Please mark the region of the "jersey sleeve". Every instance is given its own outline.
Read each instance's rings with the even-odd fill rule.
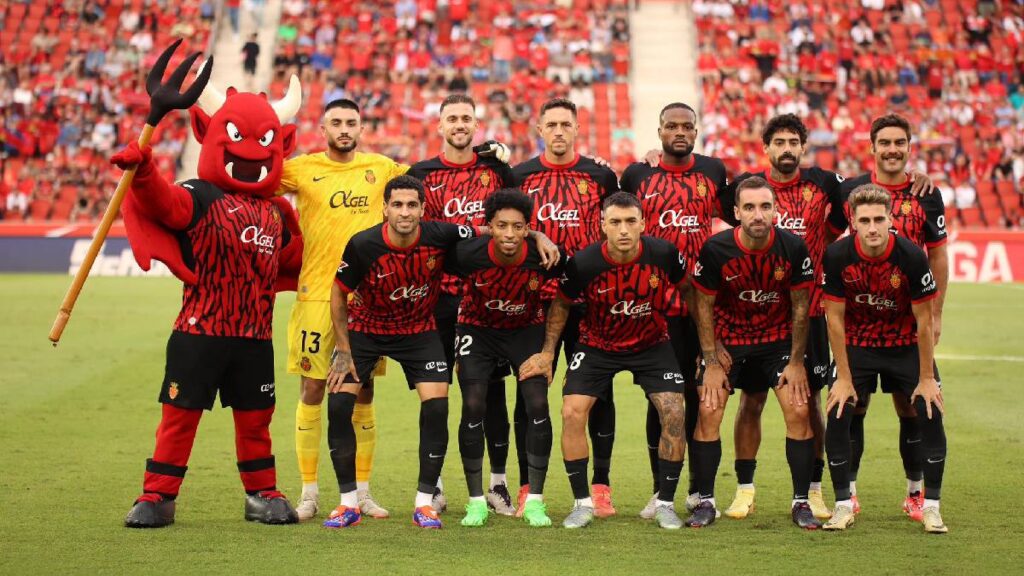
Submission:
[[[830,208],[829,217],[833,214],[838,213],[843,214],[845,221],[844,206],[844,198],[842,192],[842,183],[844,179],[840,174],[822,169],[821,186],[828,199]]]
[[[296,193],[298,188],[299,173],[301,172],[301,158],[293,158],[283,162],[281,182],[275,195],[282,195],[292,193]]]
[[[946,221],[944,205],[941,195],[937,189],[930,194],[926,196],[922,199],[923,207],[925,211],[924,237],[925,245],[929,248],[936,247],[945,244],[947,240]]]
[[[842,234],[849,226],[846,210],[846,200],[850,192],[847,186],[840,185],[837,197],[833,204],[827,219],[827,224],[835,234]]]
[[[696,288],[704,293],[713,295],[717,293],[721,280],[721,269],[722,265],[715,253],[714,243],[710,242],[706,242],[699,252],[698,260],[694,268],[692,279],[692,283]]]
[[[436,222],[435,224],[439,227],[441,244],[450,248],[457,245],[458,241],[477,237],[476,228],[472,226],[460,225],[444,222]]]
[[[743,173],[732,181],[727,183],[723,181],[722,186],[718,188],[719,216],[722,220],[734,227],[739,225],[739,221],[736,219],[734,210],[735,204],[735,195],[738,184],[751,175],[748,173]]]
[[[516,186],[515,177],[513,173],[512,168],[508,165],[499,161],[494,164],[493,168],[501,180],[501,187],[503,188]]]
[[[905,273],[908,277],[911,300],[915,304],[927,301],[937,296],[937,284],[933,274],[929,267],[928,260],[924,252],[919,250],[914,250],[911,254]]]
[[[639,185],[641,180],[641,176],[640,172],[642,169],[640,163],[632,163],[624,171],[620,180],[620,186],[621,190],[635,195],[638,194]]]
[[[601,198],[602,200],[620,190],[618,179],[613,170],[606,167],[601,167],[599,183],[603,191]]]
[[[358,288],[366,274],[367,269],[367,265],[354,237],[346,246],[343,255],[342,261],[339,266],[336,273],[335,280],[342,292],[347,293],[353,292]]]
[[[845,294],[842,279],[842,271],[845,266],[839,244],[832,244],[826,251],[823,260],[824,273],[823,284],[824,298],[838,302],[845,302]]]
[[[815,278],[815,274],[812,260],[809,255],[807,247],[803,240],[794,237],[793,248],[790,253],[791,265],[793,272],[791,282],[791,290],[807,289],[813,285]]]
[[[663,265],[668,275],[669,282],[674,285],[678,284],[686,279],[686,274],[687,264],[685,256],[678,250],[674,244],[666,243],[664,250]]]
[[[583,290],[577,266],[577,259],[570,257],[567,261],[561,278],[559,282],[559,291],[564,298],[571,301],[575,301],[579,297]]]
[[[389,165],[388,169],[389,175],[389,180],[394,178],[406,174],[410,170],[410,166],[405,164],[398,163],[388,159]]]

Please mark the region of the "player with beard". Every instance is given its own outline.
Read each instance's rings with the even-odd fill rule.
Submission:
[[[297,511],[302,521],[313,519],[318,509],[318,490],[317,475],[322,431],[321,411],[334,341],[329,304],[332,280],[345,247],[354,234],[379,222],[385,184],[394,177],[405,173],[409,168],[381,155],[356,151],[362,131],[359,106],[351,100],[339,99],[326,104],[320,128],[327,147],[326,151],[295,157],[285,162],[279,194],[294,194],[305,243],[296,299],[288,326],[289,359],[288,372],[300,375],[301,387],[296,416],[295,442],[303,488]],[[359,487],[359,505],[365,515],[385,519],[389,512],[374,501],[369,489],[376,435],[372,380],[368,380],[360,391],[354,414],[357,443],[357,480]]]
[[[513,170],[516,183],[534,202],[534,214],[531,220],[531,228],[544,233],[570,257],[579,250],[601,239],[601,201],[618,190],[618,181],[614,171],[590,158],[579,155],[574,148],[578,129],[576,105],[564,98],[554,98],[542,104],[536,130],[545,142],[545,149],[540,155],[518,165]],[[611,499],[609,471],[615,430],[615,414],[610,391],[607,397],[599,401],[590,414],[589,430],[594,449],[594,475],[592,480],[596,516],[605,517],[615,514]],[[573,355],[579,335],[578,327],[583,314],[582,306],[576,305],[570,308],[569,317],[559,347],[564,343],[567,359]],[[515,414],[517,444],[526,420],[523,402],[517,395]],[[523,505],[530,488],[527,484],[528,471],[523,469],[526,459],[521,455],[519,505]],[[557,289],[552,281],[544,287],[543,298],[549,302],[554,299]]]
[[[721,160],[693,153],[698,133],[696,112],[687,104],[676,102],[664,107],[660,113],[658,133],[663,148],[655,166],[645,162],[632,163],[623,173],[620,184],[623,191],[637,195],[641,201],[646,228],[646,234],[672,242],[689,263],[696,262],[701,247],[711,235],[713,217],[718,215],[727,201],[730,209],[734,201],[720,197],[727,191],[725,167]],[[700,347],[691,308],[676,298],[668,317],[669,332],[677,360],[686,380],[685,400],[686,440],[690,442],[697,423],[698,398],[695,375]],[[662,432],[656,408],[649,402],[646,427],[648,451],[654,486],[654,494],[639,515],[646,519],[653,518],[656,510],[658,474],[658,443]],[[688,508],[697,505],[694,471],[691,466]]]
[[[749,389],[763,382],[775,390],[786,424],[786,455],[793,481],[792,520],[797,526],[810,530],[822,527],[806,503],[815,453],[807,401],[809,393],[804,360],[808,328],[809,289],[816,276],[805,243],[798,236],[774,226],[775,197],[766,179],[752,176],[737,186],[734,214],[741,226],[715,234],[703,246],[693,274],[696,297],[696,317],[704,363],[701,378],[699,418],[691,449],[701,501],[686,523],[692,527],[704,527],[716,521],[714,486],[721,455],[720,427],[727,399],[734,389]],[[727,371],[718,359],[716,336],[726,348],[732,364]],[[743,368],[759,372],[758,383],[739,379]]]
[[[874,156],[875,171],[842,182],[841,193],[844,200],[859,186],[870,183],[881,186],[892,195],[892,228],[900,236],[906,238],[927,252],[929,266],[937,284],[938,295],[932,302],[932,323],[934,345],[938,345],[941,335],[943,306],[948,284],[947,232],[945,226],[945,211],[941,194],[914,195],[909,177],[905,171],[910,158],[912,133],[909,122],[899,115],[890,114],[874,119],[871,128],[871,151]],[[907,481],[907,494],[903,503],[903,510],[912,520],[919,521],[923,519],[924,492],[922,488],[924,469],[920,452],[922,445],[922,434],[917,416],[909,395],[897,390],[892,394],[893,402],[900,420],[899,446]],[[851,428],[853,447],[851,462],[851,489],[855,511],[859,511],[860,505],[856,497],[856,478],[864,448],[864,421],[871,394],[860,395]],[[847,228],[849,221],[849,206],[842,210],[834,210],[829,217],[829,224],[835,233],[840,233]]]
[[[409,174],[423,181],[427,193],[423,219],[465,225],[481,225],[484,221],[484,203],[489,194],[512,184],[512,173],[507,164],[510,153],[507,147],[494,141],[471,147],[477,127],[474,100],[463,94],[450,94],[441,104],[438,131],[444,141],[442,152],[436,157],[416,163],[410,169]],[[488,385],[487,413],[483,423],[491,469],[490,487],[486,494],[487,504],[500,515],[513,515],[516,511],[508,491],[505,473],[509,442],[509,423],[505,396],[504,377],[508,371],[507,365],[502,365],[495,373]],[[463,284],[457,277],[447,274],[443,278],[435,315],[437,326],[449,365],[454,365],[455,331]]]

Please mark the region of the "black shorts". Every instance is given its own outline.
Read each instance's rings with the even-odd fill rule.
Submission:
[[[808,337],[805,356],[805,368],[809,387],[812,392],[820,392],[830,381],[831,362],[826,319],[822,317],[810,317]],[[742,389],[749,393],[766,392],[775,385],[769,382],[778,381],[776,377],[769,378],[754,366],[742,368],[738,379],[745,384]]]
[[[572,357],[575,352],[579,338],[579,327],[585,313],[585,304],[574,304],[570,306],[565,326],[557,345],[552,368],[553,373],[557,371],[560,352],[564,350],[566,360]],[[545,310],[548,310],[550,306],[550,301],[544,301]]]
[[[634,384],[641,386],[646,395],[663,392],[683,393],[684,377],[680,372],[671,344],[666,341],[637,352],[609,352],[582,344],[577,345],[575,355],[567,357],[568,365],[562,395],[585,395],[607,400],[611,391],[614,377],[618,372],[625,371],[631,372],[634,377]]]
[[[380,357],[390,357],[402,366],[410,390],[414,389],[419,382],[451,382],[449,365],[445,359],[443,347],[437,331],[430,331],[416,334],[402,335],[381,335],[354,331],[350,331],[349,336],[353,359],[360,382],[369,383],[375,367]]]
[[[899,392],[909,397],[919,384],[920,378],[919,367],[920,363],[918,346],[913,344],[888,348],[874,347],[847,346],[848,360],[855,389],[859,397],[863,398],[876,391],[879,378],[881,379],[882,392],[889,393]],[[941,389],[941,381],[938,369],[933,363],[933,369],[936,381]],[[834,369],[829,384],[834,383],[837,374]]]
[[[691,316],[669,316],[668,321],[668,331],[677,362],[688,386],[695,386],[697,381],[696,376],[698,369],[698,360],[701,350],[696,324]]]
[[[789,362],[791,347],[790,340],[769,343],[750,345],[732,345],[726,347],[732,358],[732,366],[728,376],[729,383],[734,392],[738,389],[750,393],[760,393],[776,386],[783,370]],[[698,377],[702,380],[703,376],[703,365]]]
[[[518,379],[518,368],[529,358],[542,350],[545,334],[545,324],[539,324],[519,329],[491,329],[473,325],[459,324],[455,330],[459,341],[456,347],[456,366],[460,382],[490,382],[497,371],[506,374],[510,365],[514,374]]]
[[[436,325],[444,350],[445,357],[449,367],[456,365],[455,352],[460,343],[456,341],[457,336],[456,329],[461,297],[442,293],[439,298],[434,311]],[[502,362],[494,369],[489,381],[501,380],[510,373],[508,362]],[[450,371],[448,383],[451,383],[452,370]]]
[[[275,385],[274,356],[272,340],[201,335],[172,331],[167,344],[165,376],[159,396],[159,402],[186,409],[212,409],[219,390],[221,406],[244,410],[261,410],[275,406]]]

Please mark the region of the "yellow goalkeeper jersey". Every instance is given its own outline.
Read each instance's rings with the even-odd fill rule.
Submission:
[[[353,235],[382,221],[384,187],[389,180],[408,171],[409,167],[379,154],[357,152],[352,162],[343,163],[331,160],[324,151],[295,157],[285,162],[279,194],[295,194],[299,220],[304,242],[303,261],[298,281],[297,298],[303,301],[329,301],[331,284],[341,260],[345,246]]]

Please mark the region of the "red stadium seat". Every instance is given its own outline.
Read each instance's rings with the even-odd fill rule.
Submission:
[[[34,220],[43,220],[48,219],[51,208],[51,202],[41,199],[34,199],[29,205],[28,213],[30,218]]]
[[[981,217],[980,210],[976,207],[971,207],[967,208],[963,208],[959,210],[959,214],[964,227],[969,227],[967,228],[984,226],[984,223]]]

